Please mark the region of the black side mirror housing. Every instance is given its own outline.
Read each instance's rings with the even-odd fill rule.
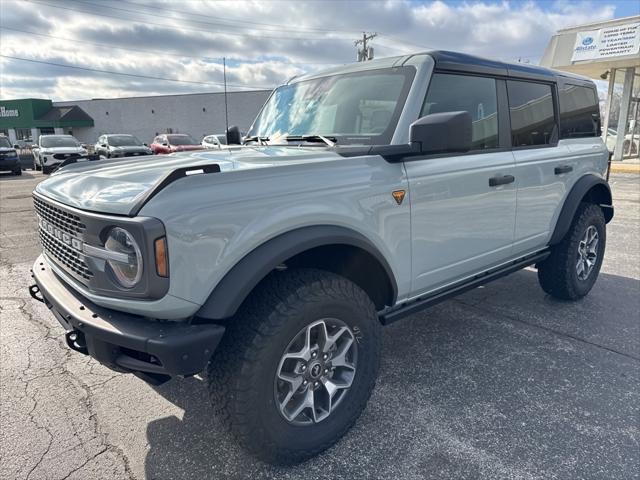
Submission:
[[[405,161],[411,161],[413,157],[421,157],[425,155],[453,153],[463,153],[469,151],[472,145],[472,118],[469,112],[465,111],[447,112],[431,114],[420,118],[410,125],[410,140],[408,144],[394,145],[375,145],[370,148],[367,153],[380,155],[390,162]]]
[[[18,144],[14,144],[13,147],[13,148],[17,150],[21,148]]]
[[[226,137],[228,146],[229,145],[239,145],[242,143],[241,138],[240,129],[236,126],[230,126],[226,132]]]
[[[107,145],[103,143],[102,145],[101,143],[101,147],[106,148],[107,146]]]
[[[436,113],[425,116],[412,123],[410,127],[410,144],[419,144],[419,151],[423,154],[454,153],[463,153],[469,151],[472,145],[472,118],[469,112],[465,111],[460,111],[456,112],[450,112]]]

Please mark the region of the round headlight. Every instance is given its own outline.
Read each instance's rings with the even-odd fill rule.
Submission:
[[[110,230],[105,244],[105,248],[110,251],[121,253],[128,255],[128,261],[124,262],[112,259],[107,260],[118,282],[125,288],[132,288],[140,281],[143,270],[143,261],[140,249],[132,235],[124,229],[119,227],[115,227]]]

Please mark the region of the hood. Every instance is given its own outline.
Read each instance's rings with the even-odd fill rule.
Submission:
[[[127,157],[123,159],[108,159],[97,161],[88,161],[67,165],[36,186],[36,192],[72,207],[96,212],[127,215],[135,203],[167,175],[177,168],[192,167],[209,164],[218,164],[222,172],[211,175],[219,175],[250,169],[271,168],[288,165],[324,161],[340,158],[337,154],[322,147],[298,148],[292,147],[262,146],[260,147],[240,147],[222,150],[202,150],[195,152],[153,156]]]
[[[16,152],[15,148],[11,147],[0,147],[0,153],[4,154],[9,153]]]
[[[120,153],[133,152],[150,152],[151,150],[147,147],[143,145],[139,146],[111,146],[108,148],[112,151]]]
[[[40,147],[41,151],[46,151],[48,155],[49,154],[66,153],[81,153],[85,150],[81,147]]]
[[[195,150],[199,150],[203,149],[203,146],[199,144],[195,145],[171,145],[170,148],[172,152],[190,151]]]

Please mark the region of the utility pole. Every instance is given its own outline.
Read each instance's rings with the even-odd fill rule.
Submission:
[[[374,52],[373,48],[368,46],[368,42],[377,36],[377,33],[368,34],[364,31],[363,34],[362,39],[354,41],[354,46],[362,45],[362,48],[358,48],[357,53],[357,61],[361,62],[374,59]]]
[[[226,57],[223,57],[223,68],[224,88],[224,92],[225,114],[225,135],[228,135],[228,131],[229,127],[228,120],[228,114],[227,97],[227,93],[226,70]],[[228,142],[228,136],[227,137],[227,144]]]

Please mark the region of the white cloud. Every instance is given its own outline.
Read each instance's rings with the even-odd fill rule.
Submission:
[[[613,18],[616,8],[601,1],[581,2],[562,0],[552,4],[514,1],[456,2],[432,1],[340,2],[236,1],[227,3],[162,1],[158,2],[98,0],[75,0],[63,3],[41,0],[30,2],[4,0],[0,4],[4,26],[74,41],[25,34],[10,30],[0,30],[3,55],[158,77],[167,77],[212,84],[202,85],[130,78],[18,61],[3,58],[0,64],[2,79],[0,94],[2,98],[40,97],[58,100],[178,92],[215,91],[222,80],[222,66],[215,58],[228,57],[227,81],[232,85],[259,86],[274,86],[302,72],[353,61],[355,57],[354,41],[365,27],[380,34],[373,42],[378,57],[402,54],[431,48],[456,50],[506,60],[524,57],[535,63],[541,56],[550,37],[557,29],[572,25]],[[140,51],[136,52],[100,46],[95,44],[111,45]],[[115,17],[94,16],[87,12]]]

